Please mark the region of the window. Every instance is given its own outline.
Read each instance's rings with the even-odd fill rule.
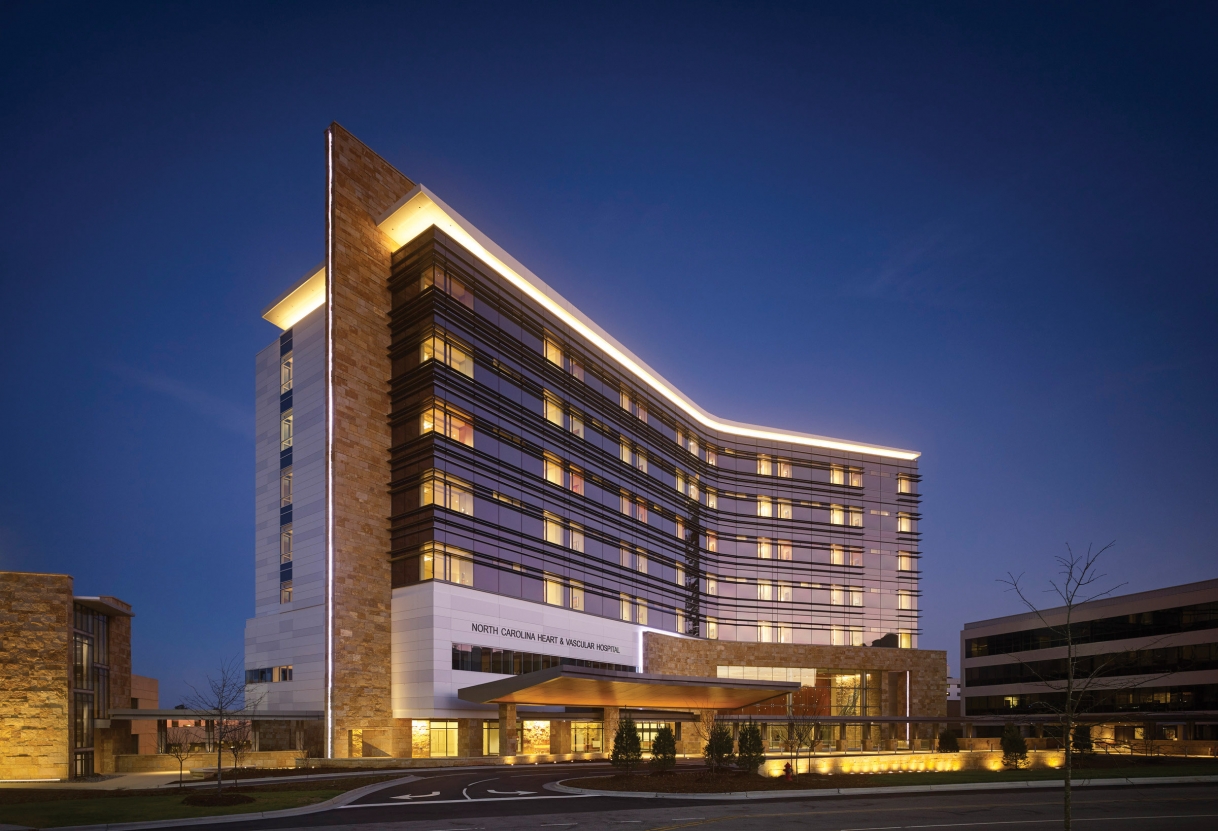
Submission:
[[[574,722],[572,726],[573,752],[581,753],[592,752],[601,752],[603,744],[603,722]]]
[[[571,609],[578,611],[583,611],[585,607],[584,604],[584,591],[583,584],[575,580],[571,580],[569,588],[569,605]]]
[[[855,468],[848,468],[840,466],[833,466],[830,470],[830,483],[837,485],[848,485],[852,487],[862,487],[862,470]]]
[[[680,586],[685,586],[685,570],[683,565],[677,564],[675,568],[674,582]]]
[[[830,601],[831,605],[843,606],[846,605],[848,596],[846,588],[838,585],[832,585],[830,591]]]
[[[544,416],[549,421],[559,427],[579,437],[584,439],[584,424],[582,418],[573,411],[565,411],[562,402],[554,395],[546,390],[543,395]]]
[[[717,456],[716,451],[707,446],[706,451],[706,464],[710,466],[717,466]]]
[[[897,517],[897,531],[900,533],[916,533],[916,521],[911,514],[903,512],[898,512]]]
[[[792,630],[790,626],[776,626],[775,630],[778,637],[778,643],[793,643]]]
[[[620,404],[622,408],[642,421],[647,422],[647,408],[645,403],[637,399],[632,393],[625,389],[620,389]]]
[[[898,590],[898,609],[905,611],[912,611],[917,610],[916,595],[913,591],[905,590]]]
[[[757,600],[770,601],[774,600],[774,587],[771,581],[760,578],[757,582]]]
[[[718,581],[716,576],[711,574],[707,574],[706,579],[706,594],[709,596],[717,596],[717,591]]]
[[[483,722],[483,736],[482,740],[483,756],[495,756],[499,755],[499,725],[497,721],[487,720]]]
[[[842,545],[831,545],[830,549],[831,559],[831,564],[836,565],[862,566],[862,556],[863,552],[861,548],[841,546]]]
[[[293,474],[291,466],[281,470],[280,481],[280,487],[281,507],[291,505],[293,500]]]
[[[546,453],[544,460],[544,474],[547,481],[580,495],[585,493],[583,476],[580,470],[564,463],[552,454]]]
[[[646,553],[642,551],[637,551],[622,545],[619,551],[620,559],[620,565],[625,568],[644,574],[648,573],[649,562]]]
[[[830,483],[836,485],[844,485],[846,481],[846,477],[845,468],[838,466],[834,466],[830,468]]]
[[[778,540],[776,546],[777,559],[781,560],[790,561],[793,559],[793,546],[792,541]]]
[[[792,467],[790,462],[782,461],[778,461],[776,464],[776,475],[782,478],[792,478]]]
[[[584,381],[584,370],[582,364],[570,355],[566,353],[556,339],[547,334],[544,343],[544,350],[547,361],[557,366],[580,381]]]
[[[460,344],[445,332],[438,330],[423,341],[420,348],[420,362],[436,360],[447,365],[472,379],[474,372],[474,366],[472,351]]]
[[[674,631],[681,634],[684,634],[686,628],[684,610],[679,607],[675,607],[674,612],[675,622],[674,627]]]
[[[769,456],[759,455],[757,459],[757,474],[767,476],[773,475],[773,461]]]
[[[767,538],[758,538],[758,548],[757,550],[759,559],[773,559],[773,546],[771,540]]]
[[[279,570],[280,586],[280,604],[292,602],[293,596],[293,532],[291,524],[280,527],[280,549],[281,553]]]
[[[290,409],[281,414],[281,450],[285,450],[293,447],[293,411]]]
[[[912,641],[912,633],[907,631],[900,631],[898,634],[898,638],[899,648],[905,649],[909,649],[913,648]]]
[[[637,598],[636,601],[636,622],[641,625],[648,625],[648,603],[645,599]]]
[[[675,485],[678,492],[695,500],[699,500],[699,486],[696,478],[689,476],[682,471],[678,469],[675,478]]]
[[[281,581],[280,588],[280,603],[284,604],[292,602],[293,592],[293,588],[291,579],[286,581]]]
[[[856,607],[863,607],[863,589],[859,587],[848,587],[849,601],[851,606]]]
[[[780,498],[777,500],[776,505],[777,512],[776,513],[777,518],[791,520],[793,516],[792,504],[790,500]]]
[[[776,585],[775,599],[780,602],[793,602],[793,589],[790,583],[780,581]]]
[[[561,579],[552,575],[546,575],[544,579],[544,590],[545,602],[550,605],[561,606],[565,606],[564,599],[563,585]]]
[[[634,497],[623,492],[620,496],[620,509],[622,513],[644,523],[647,523],[647,504],[640,498]]]
[[[293,357],[291,353],[281,358],[280,374],[281,382],[281,394],[293,390]]]
[[[648,469],[647,454],[645,450],[632,445],[630,441],[622,436],[619,441],[619,456],[621,461],[638,469],[642,472],[646,473]]]
[[[706,550],[709,552],[717,552],[717,533],[712,531],[708,531],[705,533],[706,541]]]
[[[718,622],[716,618],[712,617],[706,617],[706,637],[709,639],[718,639]]]
[[[455,757],[459,755],[458,732],[458,721],[430,721],[430,757]]]
[[[830,504],[830,523],[834,525],[846,525],[846,510],[844,506],[836,504]]]
[[[862,474],[862,470],[850,469],[848,472],[848,482],[851,487],[863,487]]]
[[[420,279],[419,287],[421,291],[433,286],[450,295],[468,308],[473,309],[473,294],[462,281],[438,268],[426,268]]]
[[[293,546],[293,531],[291,525],[286,525],[281,527],[280,535],[281,549],[281,563],[292,562]]]
[[[474,432],[471,417],[457,409],[441,401],[435,401],[420,415],[420,433],[436,432],[450,439],[471,447],[474,443]]]
[[[863,509],[856,507],[852,507],[848,508],[849,524],[852,527],[863,527]]]
[[[623,593],[619,595],[619,616],[621,620],[628,622],[633,622],[633,605],[629,596]]]
[[[912,552],[902,551],[897,551],[897,569],[900,571],[916,571],[916,558]]]
[[[425,473],[421,488],[421,506],[433,505],[470,516],[474,514],[474,502],[472,490],[468,484],[455,477],[450,476],[441,471],[432,469]]]
[[[708,489],[705,491],[706,495],[706,504],[709,509],[717,509],[717,493],[712,490]]]
[[[861,627],[831,627],[831,644],[837,646],[863,646],[863,631]]]
[[[692,434],[678,427],[676,434],[676,439],[677,443],[680,447],[696,457],[699,455],[699,443],[696,437]]]
[[[774,516],[773,503],[771,499],[760,495],[757,500],[757,516],[762,517],[770,517]]]
[[[469,586],[473,586],[473,564],[472,557],[468,552],[441,544],[427,542],[418,558],[419,568],[418,580],[422,581],[434,579]]]
[[[897,476],[897,492],[900,494],[917,494],[916,484],[916,480],[911,477],[905,476]]]
[[[769,643],[773,642],[773,626],[767,622],[762,622],[757,625],[757,638],[759,642],[765,643]]]
[[[581,527],[561,518],[554,514],[545,511],[544,516],[544,534],[546,541],[558,545],[580,552],[584,552],[584,535]]]

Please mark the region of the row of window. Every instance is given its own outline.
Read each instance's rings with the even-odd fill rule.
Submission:
[[[624,672],[635,672],[637,667],[616,664],[492,647],[453,643],[452,648],[452,669],[457,670],[514,675],[518,675],[564,665]]]
[[[245,684],[288,682],[292,680],[293,670],[292,664],[274,667],[251,669],[246,669]]]

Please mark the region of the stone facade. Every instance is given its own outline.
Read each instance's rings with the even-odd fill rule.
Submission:
[[[892,674],[908,672],[911,703],[909,716],[946,716],[946,687],[947,667],[945,651],[862,647],[842,647],[790,644],[746,643],[677,638],[649,632],[644,634],[644,672],[670,675],[716,677],[718,666],[795,667],[825,669],[873,671],[881,673],[884,714],[905,715],[892,707],[903,695],[903,690],[891,688]]]
[[[0,572],[0,749],[0,779],[66,779],[69,768],[68,697],[71,651],[72,577],[64,575]]]
[[[334,614],[330,645],[333,655],[333,755],[343,757],[351,753],[353,731],[360,731],[358,746],[364,756],[389,756],[394,747],[389,650],[391,612],[388,460],[390,444],[389,277],[393,245],[375,225],[382,214],[413,188],[414,184],[336,123],[330,126],[333,197],[327,217],[327,237],[333,248],[328,280],[332,306],[333,402],[333,549],[341,554],[342,567],[334,575],[333,598]]]

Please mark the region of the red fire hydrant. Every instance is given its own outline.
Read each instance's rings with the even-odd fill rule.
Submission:
[[[786,781],[792,781],[793,768],[790,762],[787,762],[784,767],[784,770]]]

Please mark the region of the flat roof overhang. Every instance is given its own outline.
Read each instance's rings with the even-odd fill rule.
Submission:
[[[671,676],[626,672],[571,666],[560,666],[460,689],[457,696],[462,700],[482,704],[518,704],[587,707],[653,708],[690,710],[713,709],[734,709],[759,703],[799,690],[800,683],[700,677]]]
[[[112,708],[109,712],[109,719],[116,720],[209,720],[215,719],[214,713],[188,709],[138,709]],[[227,713],[226,719],[239,720],[270,721],[323,720],[324,711],[271,711],[263,710],[247,711],[243,710]]]

